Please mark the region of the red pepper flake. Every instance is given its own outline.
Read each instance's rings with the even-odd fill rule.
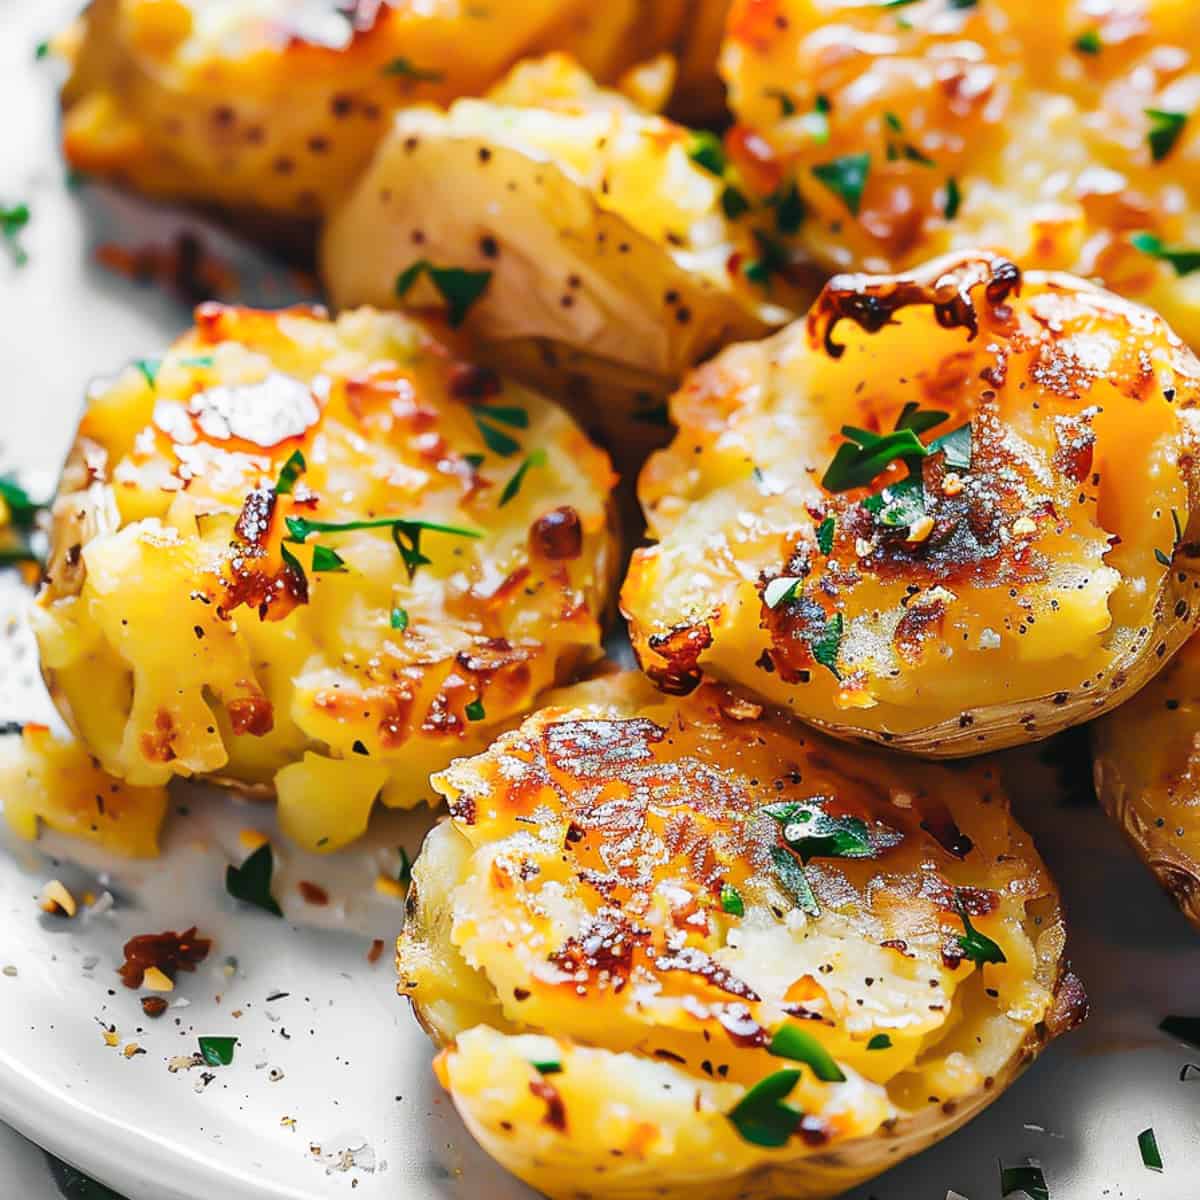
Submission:
[[[141,1007],[146,1017],[155,1018],[161,1017],[168,1007],[168,1002],[161,996],[147,995],[141,997]]]
[[[532,1094],[545,1101],[547,1108],[543,1121],[546,1125],[561,1132],[566,1132],[567,1122],[565,1105],[559,1092],[554,1086],[543,1079],[539,1079],[529,1082],[529,1088]]]
[[[305,902],[313,905],[326,906],[329,902],[329,897],[327,891],[319,885],[306,880],[300,880],[297,886],[298,890]]]
[[[146,969],[154,966],[173,980],[178,970],[194,971],[197,964],[206,958],[211,948],[211,940],[197,936],[197,927],[193,926],[181,934],[169,931],[158,934],[139,935],[129,940],[123,948],[124,961],[118,972],[127,987],[133,989],[141,987]]]
[[[372,942],[367,954],[367,961],[372,964],[378,962],[383,952],[385,943],[382,939],[376,938]]]

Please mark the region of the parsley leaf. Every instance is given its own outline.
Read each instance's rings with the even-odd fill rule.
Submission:
[[[428,69],[420,68],[404,57],[397,57],[384,66],[381,72],[385,75],[401,77],[421,82],[442,82],[445,77],[444,72],[434,69]]]
[[[772,275],[781,272],[788,264],[788,257],[785,249],[777,240],[760,230],[753,230],[759,253],[758,257],[747,262],[743,269],[744,276],[752,282],[767,286]]]
[[[455,328],[462,324],[471,307],[485,292],[492,276],[492,270],[472,271],[456,267],[436,267],[427,260],[421,259],[411,264],[397,276],[394,287],[395,297],[403,299],[422,273],[426,273],[435,288],[446,302],[448,310],[447,316],[450,325]]]
[[[531,1060],[530,1065],[542,1075],[554,1074],[562,1071],[562,1066],[561,1061],[555,1060]]]
[[[409,615],[406,609],[399,607],[394,607],[390,613],[390,627],[394,630],[402,632],[406,630],[409,624]]]
[[[793,1025],[785,1024],[774,1034],[767,1051],[772,1055],[804,1063],[810,1067],[818,1080],[825,1082],[845,1082],[845,1076],[828,1050],[811,1034]]]
[[[198,1040],[201,1056],[206,1064],[213,1067],[228,1066],[233,1062],[235,1049],[238,1039],[234,1037],[201,1036]]]
[[[546,450],[539,448],[526,457],[506,484],[499,499],[499,506],[503,507],[516,497],[519,492],[526,474],[531,467],[545,467],[547,460]]]
[[[152,390],[156,388],[157,375],[161,365],[161,360],[143,358],[134,360],[133,366],[141,373],[147,384]]]
[[[1082,32],[1073,42],[1073,48],[1082,53],[1093,55],[1099,55],[1103,48],[1099,32],[1094,29]]]
[[[844,630],[843,615],[839,612],[829,618],[822,634],[810,642],[810,648],[814,658],[819,664],[826,667],[837,679],[841,679],[837,662]]]
[[[744,1140],[755,1145],[774,1148],[785,1146],[802,1119],[802,1113],[782,1103],[793,1090],[801,1075],[800,1069],[784,1069],[769,1075],[752,1086],[726,1115]]]
[[[956,894],[955,906],[959,916],[963,923],[965,932],[957,938],[958,944],[967,958],[981,967],[987,963],[998,964],[1005,963],[1007,960],[1000,946],[991,938],[975,929],[960,895]]]
[[[894,430],[910,429],[919,434],[926,432],[945,422],[949,417],[949,413],[941,410],[929,409],[921,409],[918,401],[910,401],[905,404],[894,425]]]
[[[827,556],[831,553],[836,527],[836,519],[832,516],[828,516],[821,521],[816,530],[816,539],[820,552]]]
[[[521,448],[518,442],[506,433],[481,419],[478,410],[473,415],[477,427],[484,443],[489,450],[503,457],[510,457],[518,452]]]
[[[870,155],[866,153],[838,157],[827,163],[815,165],[812,169],[813,175],[832,192],[843,200],[851,214],[857,217],[860,210],[862,196],[868,178],[870,163]]]
[[[420,566],[432,561],[420,551],[421,534],[426,531],[471,538],[482,538],[481,531],[416,519],[388,517],[365,520],[338,522],[316,521],[303,517],[287,516],[285,520],[290,540],[302,544],[314,532],[338,532],[374,528],[390,528],[393,541],[401,555],[411,580]]]
[[[764,91],[764,95],[777,100],[780,106],[780,118],[787,118],[795,115],[796,109],[795,103],[785,91],[775,88],[769,88]]]
[[[19,238],[21,233],[30,220],[31,214],[28,205],[23,202],[9,207],[0,206],[0,237],[7,245],[15,266],[20,267],[28,263],[28,255],[20,243]]]
[[[888,528],[907,527],[926,515],[923,481],[919,475],[914,473],[895,484],[889,485],[876,494],[866,497],[862,502],[862,507],[872,514],[878,523]]]
[[[412,862],[405,848],[402,846],[398,848],[399,860],[397,870],[396,881],[403,886],[407,886],[411,883],[412,875]]]
[[[1162,1157],[1153,1128],[1144,1129],[1138,1136],[1137,1141],[1143,1165],[1148,1169],[1160,1172],[1164,1170]]]
[[[227,893],[236,899],[260,908],[278,917],[284,917],[281,908],[271,893],[271,880],[274,866],[272,849],[269,843],[265,843],[246,858],[240,867],[227,866],[225,885]]]
[[[303,453],[296,449],[281,468],[274,490],[276,496],[292,494],[296,483],[301,475],[306,471],[306,461]]]
[[[1148,108],[1143,111],[1150,119],[1150,127],[1147,138],[1154,162],[1159,162],[1171,152],[1181,134],[1188,119],[1188,114],[1179,112]]]
[[[798,231],[804,220],[806,213],[806,208],[796,183],[792,182],[786,187],[781,189],[766,202],[775,209],[776,227],[781,234],[789,235]]]
[[[718,177],[723,176],[726,166],[726,158],[722,144],[718,136],[707,129],[692,132],[687,147],[688,157],[699,166]]]
[[[771,858],[776,877],[782,888],[802,911],[815,917],[820,915],[820,908],[802,865],[790,851],[778,845],[771,848]]]
[[[857,858],[870,858],[876,856],[866,825],[861,819],[849,816],[833,817],[818,805],[786,802],[764,806],[762,810],[781,824],[785,842],[799,853],[804,864],[814,857]]]
[[[307,578],[302,565],[295,555],[286,544],[280,543],[280,553],[284,565],[300,580],[305,593],[307,593]]]
[[[892,1048],[893,1044],[889,1035],[881,1033],[871,1037],[867,1044],[867,1051],[875,1051],[888,1049]]]
[[[525,429],[529,428],[529,415],[527,409],[520,406],[511,406],[490,405],[476,407],[476,413],[485,416],[490,420],[501,423],[514,428]]]
[[[1169,568],[1172,564],[1171,558],[1163,551],[1156,547],[1154,550],[1154,555],[1156,559],[1160,564]]]
[[[317,544],[313,547],[313,551],[311,568],[314,573],[321,573],[344,572],[348,570],[345,562],[337,552],[331,548]]]
[[[1000,1173],[1001,1195],[1006,1200],[1018,1193],[1023,1193],[1031,1200],[1050,1200],[1050,1193],[1041,1168],[1033,1163],[1015,1167],[1005,1167],[1001,1164]]]
[[[485,719],[486,714],[484,704],[480,698],[476,698],[467,704],[464,710],[465,714],[470,721],[475,722]]]
[[[721,194],[720,201],[722,210],[726,218],[730,220],[736,220],[750,210],[750,202],[740,190],[730,185],[726,185]]]
[[[46,506],[33,501],[24,487],[19,484],[11,475],[0,475],[0,498],[7,508],[12,525],[19,529],[27,530],[33,527],[38,513]]]
[[[720,901],[723,911],[734,916],[743,917],[745,911],[744,902],[738,890],[732,885],[726,882],[721,885]]]
[[[946,220],[954,220],[960,211],[962,198],[960,186],[955,177],[950,177],[946,180],[943,207],[943,215]]]
[[[1159,237],[1148,232],[1134,233],[1130,240],[1132,245],[1142,253],[1170,264],[1178,276],[1184,276],[1200,269],[1200,250],[1190,250],[1182,248],[1167,248]]]
[[[851,426],[843,426],[841,432],[849,440],[838,447],[833,460],[821,480],[822,487],[831,492],[840,492],[867,486],[893,461],[925,458],[929,452],[911,428],[898,429],[889,434],[880,435]]]

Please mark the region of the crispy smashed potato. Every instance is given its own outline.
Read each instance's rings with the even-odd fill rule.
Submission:
[[[1007,260],[978,254],[941,259],[908,276],[835,276],[806,320],[765,341],[733,347],[693,374],[671,403],[679,433],[671,447],[650,459],[638,484],[655,546],[637,552],[621,595],[640,662],[663,687],[684,692],[706,674],[730,682],[831,731],[934,756],[960,755],[1033,740],[1117,706],[1162,667],[1197,623],[1195,543],[1200,527],[1195,439],[1200,413],[1200,364],[1158,316],[1070,276],[1020,272]]]
[[[129,857],[156,857],[159,831],[166,813],[167,793],[163,786],[137,787],[108,775],[80,743],[55,737],[46,726],[26,723],[19,736],[11,734],[0,738],[0,794],[4,797],[3,812],[9,826],[21,838],[36,839],[41,823],[58,832],[103,846],[106,851]]]
[[[1189,640],[1164,671],[1130,701],[1092,726],[1096,790],[1104,807],[1124,831],[1154,875],[1192,922],[1200,924],[1200,636]]]
[[[233,209],[308,218],[327,210],[361,173],[397,108],[481,94],[521,57],[557,49],[574,55],[601,79],[614,82],[638,62],[669,51],[680,57],[683,98],[712,104],[716,52],[711,31],[726,7],[707,0],[665,0],[648,8],[634,0],[614,0],[600,5],[573,0],[527,0],[480,4],[454,0],[361,0],[345,5],[302,5],[282,0],[93,0],[75,28],[58,40],[74,68],[64,94],[64,151],[72,166],[154,195],[202,201]]]
[[[450,820],[433,829],[417,862],[398,958],[402,991],[442,1050],[435,1069],[469,1128],[493,1157],[552,1197],[832,1196],[936,1141],[1000,1093],[1046,1041],[1083,1018],[1087,1000],[1064,964],[1064,931],[1056,891],[1031,842],[1012,819],[994,765],[951,770],[834,743],[820,734],[779,720],[710,683],[683,699],[663,696],[634,672],[571,688],[474,759],[458,761],[433,781],[449,802]]]
[[[615,557],[609,522],[610,465],[567,417],[548,401],[466,360],[453,343],[400,316],[361,310],[331,321],[318,310],[258,311],[207,304],[196,310],[196,325],[160,359],[143,360],[92,391],[55,503],[50,573],[34,615],[44,672],[62,712],[106,770],[137,786],[158,786],[174,775],[214,777],[278,796],[283,829],[307,847],[331,850],[361,834],[376,795],[389,805],[410,806],[427,797],[426,776],[530,708],[539,693],[597,655]]]
[[[752,226],[728,210],[719,141],[642,110],[619,93],[599,87],[567,58],[553,56],[521,65],[485,100],[461,99],[446,112],[428,108],[404,111],[348,201],[330,220],[322,243],[323,276],[336,304],[427,305],[441,301],[428,273],[409,287],[407,273],[420,263],[487,273],[488,288],[466,315],[466,327],[496,351],[518,354],[533,343],[543,361],[662,389],[672,386],[685,369],[736,338],[758,336],[803,307],[813,292],[775,290],[771,296],[743,270],[760,252]]]
[[[1200,83],[1194,52],[1199,25],[1193,0],[1006,0],[1002,3],[925,0],[904,5],[834,0],[735,0],[721,60],[737,122],[728,142],[750,190],[764,196],[794,185],[803,199],[808,217],[791,242],[792,252],[834,270],[897,271],[949,250],[987,248],[1010,255],[1025,268],[1067,269],[1154,307],[1194,347],[1200,339],[1200,120],[1195,119]]]

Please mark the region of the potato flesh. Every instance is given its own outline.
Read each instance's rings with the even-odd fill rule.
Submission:
[[[770,192],[783,177],[798,182],[810,215],[795,241],[829,270],[899,271],[944,252],[984,246],[1008,254],[1024,267],[1067,270],[1095,280],[1160,312],[1191,345],[1200,345],[1200,274],[1180,275],[1133,246],[1130,235],[1149,230],[1170,247],[1200,247],[1200,157],[1194,118],[1158,162],[1153,157],[1148,110],[1194,113],[1200,82],[1193,53],[1197,27],[1191,0],[1135,0],[1131,3],[1086,5],[1069,0],[1008,0],[1003,4],[951,5],[935,0],[895,10],[880,4],[843,5],[804,0],[736,0],[729,18],[721,62],[738,126],[732,138],[751,184]],[[870,170],[857,219],[839,196],[813,176],[812,167],[863,152],[870,155]],[[828,103],[828,120],[812,125],[819,95]],[[947,188],[952,178],[961,198],[956,213]],[[794,113],[785,113],[779,96],[787,96]]]
[[[665,664],[654,643],[680,626],[707,627],[713,639],[698,655],[698,669],[744,686],[800,716],[866,736],[905,735],[993,708],[1055,698],[1053,706],[1080,718],[1113,698],[1104,684],[1116,664],[1146,659],[1174,626],[1172,650],[1192,620],[1192,605],[1160,614],[1176,543],[1190,541],[1198,520],[1190,490],[1199,365],[1159,319],[1069,277],[1030,276],[1002,311],[980,303],[980,333],[938,326],[927,306],[906,307],[876,334],[843,320],[833,336],[846,350],[835,358],[809,328],[797,324],[768,341],[732,348],[696,373],[671,401],[679,434],[670,448],[650,458],[638,488],[656,546],[637,552],[621,597],[642,664],[653,672]],[[904,468],[893,464],[866,488],[833,495],[819,483],[840,444],[842,424],[888,432],[908,401],[949,414],[924,440],[972,422],[972,467],[959,475],[969,507],[957,521],[995,520],[992,548],[973,557],[907,544],[915,525],[896,533],[860,532],[862,498],[904,477]],[[787,604],[776,632],[762,594],[764,579],[791,574],[787,564],[796,548],[813,554],[804,590],[845,621],[834,673],[797,645]],[[955,514],[950,496],[932,476],[931,512]],[[815,544],[818,525],[831,515],[836,531],[828,557]],[[968,256],[940,260],[951,278]],[[1023,738],[1015,709],[1007,740]],[[872,277],[843,277],[870,291]],[[973,750],[967,739],[952,752]]]
[[[550,402],[467,363],[453,347],[401,317],[360,310],[334,322],[300,309],[274,314],[212,306],[198,309],[198,324],[153,369],[154,385],[133,367],[93,392],[78,435],[115,511],[111,524],[78,549],[84,575],[75,588],[47,587],[34,617],[44,669],[84,740],[108,770],[137,785],[159,785],[174,775],[212,775],[265,786],[285,767],[284,821],[305,845],[332,848],[360,832],[371,796],[405,808],[425,799],[428,772],[485,740],[574,666],[596,655],[613,562],[607,505],[613,479],[607,458]],[[431,560],[410,577],[388,527],[316,534],[290,548],[308,578],[309,601],[290,605],[281,543],[286,515],[336,523],[392,515],[480,531],[478,540],[426,530],[420,548]],[[245,531],[253,498],[269,502],[282,466],[300,448],[308,463],[292,494],[277,496],[258,540]],[[57,499],[55,560],[69,559],[69,517],[92,496],[78,491]],[[492,429],[510,431],[517,449],[506,456],[487,447],[475,419],[489,407],[517,425],[489,418]],[[572,525],[576,542],[547,552],[539,523],[546,516]],[[323,573],[311,569],[315,543],[337,551],[348,570]],[[526,456],[542,451],[507,504],[498,503]],[[244,583],[265,586],[265,619],[256,594],[239,603]],[[477,403],[463,398],[463,388],[485,388]],[[483,455],[478,469],[464,456]]]
[[[433,831],[415,867],[413,909],[397,948],[402,988],[445,1051],[438,1072],[473,1131],[499,1160],[541,1189],[560,1196],[622,1149],[633,1161],[614,1166],[613,1195],[650,1195],[650,1187],[726,1183],[762,1164],[805,1175],[805,1159],[875,1135],[883,1122],[919,1114],[932,1102],[967,1102],[988,1077],[1001,1077],[1053,1003],[1062,933],[1056,916],[1035,925],[1032,906],[1054,890],[1028,840],[1011,821],[992,766],[978,765],[965,775],[852,750],[766,719],[724,717],[733,697],[709,684],[685,700],[665,698],[632,672],[569,689],[478,758],[458,761],[434,780],[450,804],[451,820]],[[814,1121],[811,1145],[770,1152],[744,1143],[722,1115],[753,1082],[790,1063],[767,1054],[754,1030],[772,1031],[806,1010],[816,1015],[798,1023],[836,1058],[846,1081],[826,1084],[806,1070],[791,1099]],[[758,807],[824,796],[831,812],[858,816],[893,844],[870,859],[815,858],[806,869],[823,912],[808,918],[781,889],[768,860],[779,826]],[[984,968],[942,954],[964,929],[953,900],[957,888],[986,888],[990,910],[974,923],[1002,946],[1008,962]],[[529,1104],[529,1082],[537,1083],[522,1037],[533,1030],[548,1036],[564,1071],[545,1076],[565,1103],[566,1135],[547,1130],[545,1103]],[[924,820],[965,834],[973,848],[960,858],[919,827]],[[719,900],[722,883],[738,889],[746,915],[730,915]],[[804,1196],[836,1192],[835,1174],[814,1172]],[[882,1168],[867,1162],[841,1187]],[[866,1048],[881,1033],[891,1040],[887,1049]]]
[[[571,53],[602,78],[612,81],[636,62],[689,43],[688,3],[668,0],[647,20],[632,0],[598,6],[574,0],[522,0],[520,4],[472,5],[453,0],[383,4],[373,17],[363,5],[358,32],[345,12],[302,11],[282,0],[97,0],[63,42],[75,68],[65,90],[64,150],[74,166],[91,174],[115,176],[145,192],[305,218],[324,212],[355,181],[387,128],[389,115],[402,107],[481,94],[519,58],[556,49]],[[703,64],[689,63],[689,87],[704,70],[716,75],[711,48]]]

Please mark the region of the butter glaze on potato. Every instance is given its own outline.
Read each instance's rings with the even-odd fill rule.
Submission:
[[[136,786],[156,786],[176,775],[210,776],[278,796],[284,831],[306,846],[331,850],[361,834],[377,793],[390,805],[409,806],[427,797],[426,777],[458,753],[485,744],[500,726],[531,707],[539,693],[597,655],[615,560],[608,497],[614,481],[607,457],[552,403],[472,363],[454,340],[400,316],[362,310],[331,320],[318,310],[259,311],[206,304],[196,310],[196,325],[160,359],[146,361],[93,388],[54,504],[51,568],[33,617],[44,671],[60,709],[105,769]],[[288,519],[338,523],[391,518],[431,522],[467,533],[405,529],[386,527],[318,532],[289,543]],[[276,493],[283,468],[298,450],[308,466]]]
[[[672,699],[632,671],[568,689],[476,758],[458,761],[433,781],[449,802],[450,820],[433,829],[415,866],[406,925],[397,947],[402,992],[442,1050],[435,1069],[474,1136],[505,1166],[551,1197],[830,1196],[853,1186],[949,1132],[1001,1091],[1046,1041],[1084,1018],[1087,1000],[1064,964],[1064,932],[1056,891],[1028,837],[1013,822],[993,764],[951,769],[841,745],[814,731],[773,719],[714,684]],[[782,1025],[800,1030],[830,1055],[843,1079],[822,1081],[806,1066],[786,1100],[796,1111],[791,1136],[776,1150],[745,1141],[726,1115],[758,1080],[799,1065],[766,1049]],[[792,803],[862,826],[870,857],[848,858],[817,850],[804,868],[820,913],[802,912],[773,863],[793,835],[767,808]],[[1006,961],[982,966],[962,950],[963,910],[975,929],[999,945]]]
[[[940,259],[907,276],[835,276],[807,318],[766,341],[733,347],[689,377],[670,405],[679,433],[670,448],[650,458],[638,483],[654,546],[636,552],[621,595],[639,661],[664,687],[685,691],[705,675],[728,681],[835,733],[879,741],[931,756],[959,755],[1033,740],[1111,708],[1132,694],[1169,660],[1197,621],[1194,545],[1200,528],[1195,451],[1200,364],[1158,316],[1070,276],[1019,271],[1003,258],[975,253]],[[867,509],[902,483],[907,469],[892,460],[865,486],[833,492],[822,485],[848,425],[887,434],[911,403],[944,415],[923,441],[970,424],[971,466],[953,472],[943,451],[930,453],[916,467],[927,518],[889,528]],[[790,578],[796,590],[780,600],[777,580]]]
[[[901,271],[947,251],[984,247],[1009,255],[1026,269],[1061,269],[1095,280],[1158,311],[1193,348],[1200,344],[1200,272],[1177,270],[1137,248],[1137,234],[1152,234],[1168,249],[1200,251],[1200,69],[1195,54],[1200,27],[1194,0],[1008,0],[968,4],[929,0],[893,7],[870,0],[736,0],[729,16],[721,63],[736,121],[727,141],[749,188],[765,197],[788,181],[798,186],[809,216],[791,244],[795,253],[829,270]],[[864,188],[854,206],[813,172],[860,155],[870,159]]]

